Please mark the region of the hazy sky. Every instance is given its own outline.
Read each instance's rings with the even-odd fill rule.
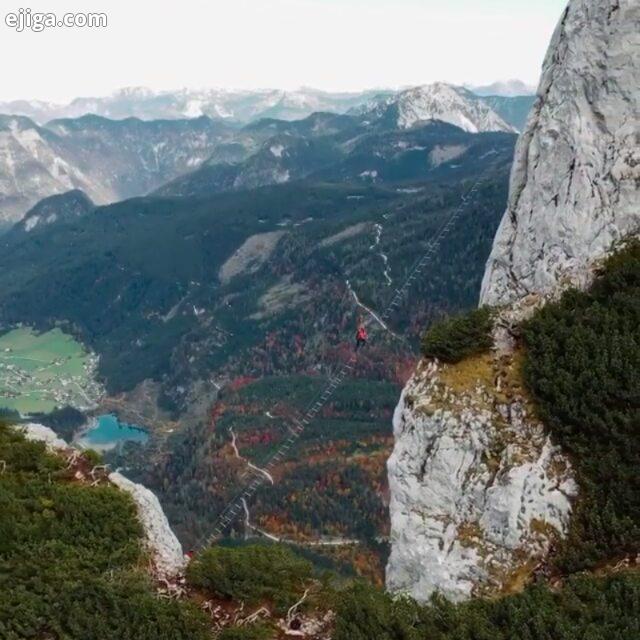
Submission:
[[[178,0],[50,0],[46,2],[3,0],[0,10],[0,54],[4,71],[0,91],[0,99],[33,98],[62,101],[78,96],[104,95],[119,87],[142,85],[161,90],[184,87],[289,88],[308,86],[336,90],[413,85],[435,81],[481,84],[500,79],[518,78],[536,84],[545,50],[567,0]],[[38,32],[17,32],[5,25],[5,15],[27,5],[33,11],[57,13],[103,11],[109,16],[107,29],[57,28]]]

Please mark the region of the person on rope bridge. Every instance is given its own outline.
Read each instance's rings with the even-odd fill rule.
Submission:
[[[368,336],[364,323],[360,319],[356,333],[356,344],[355,348],[357,352],[361,347],[365,346],[367,342]]]

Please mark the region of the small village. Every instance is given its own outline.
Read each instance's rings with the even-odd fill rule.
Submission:
[[[53,331],[40,337],[29,333],[27,329],[18,329],[2,336],[0,340],[0,407],[26,415],[49,412],[55,409],[70,406],[85,411],[95,408],[103,392],[102,386],[96,381],[97,356],[85,352],[78,343],[58,331]],[[50,353],[42,346],[47,340],[52,346]],[[19,347],[10,346],[12,341],[19,342]],[[59,353],[62,345],[65,352]]]

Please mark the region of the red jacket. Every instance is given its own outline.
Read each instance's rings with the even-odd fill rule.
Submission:
[[[366,330],[364,326],[360,326],[362,327],[359,327],[356,335],[357,339],[362,340],[367,340],[368,335]]]

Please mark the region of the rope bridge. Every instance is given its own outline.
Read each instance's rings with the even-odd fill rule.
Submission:
[[[269,474],[265,474],[264,470],[269,471],[284,458],[319,412],[343,383],[357,363],[357,353],[354,351],[347,362],[340,365],[336,373],[330,377],[328,383],[309,404],[303,414],[299,417],[286,418],[289,435],[270,457],[263,470],[252,466],[241,475],[242,489],[227,505],[217,518],[212,534],[200,540],[196,548],[201,549],[214,543],[235,520],[243,510],[243,503],[252,497],[264,483],[268,481]],[[452,211],[433,237],[424,253],[411,269],[402,286],[396,289],[394,295],[380,316],[385,323],[408,295],[411,285],[433,258],[441,243],[447,236],[462,214],[476,192],[481,181],[480,177],[462,198],[457,208]],[[372,337],[379,330],[385,331],[386,327],[382,326],[369,315],[365,323]]]

